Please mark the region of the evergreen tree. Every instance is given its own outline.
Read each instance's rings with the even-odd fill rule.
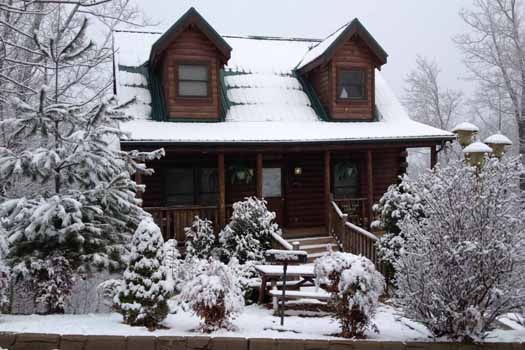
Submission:
[[[150,219],[144,219],[139,225],[132,239],[132,246],[127,269],[124,273],[124,282],[115,298],[115,307],[124,317],[124,322],[133,326],[145,326],[149,329],[159,328],[161,322],[165,319],[169,311],[167,302],[173,289],[173,284],[163,263],[165,259],[164,243],[159,227]]]
[[[248,261],[264,261],[264,252],[271,248],[272,234],[281,234],[281,231],[275,221],[276,214],[269,211],[266,206],[266,202],[255,197],[251,197],[233,204],[233,211],[230,223],[219,233],[219,240],[222,246],[222,256],[225,261],[229,261],[233,257],[237,258],[242,265]]]
[[[214,232],[213,225],[211,221],[207,219],[202,219],[196,216],[191,226],[185,229],[186,239],[186,255],[190,257],[196,257],[200,259],[206,259],[210,257],[216,247],[216,238]]]
[[[73,272],[83,273],[101,269],[117,270],[123,267],[121,256],[134,229],[145,214],[135,193],[144,189],[131,180],[130,175],[136,173],[151,174],[152,170],[146,168],[143,162],[163,155],[163,150],[150,153],[120,151],[118,147],[118,139],[125,136],[118,128],[118,122],[131,119],[122,111],[130,102],[120,106],[113,97],[103,101],[67,102],[59,100],[58,83],[52,92],[45,86],[40,89],[38,101],[34,105],[16,98],[11,99],[16,112],[0,122],[0,127],[7,139],[25,139],[22,147],[0,147],[0,183],[40,183],[39,187],[22,194],[17,192],[13,194],[6,190],[0,204],[1,224],[5,230],[10,245],[7,259],[17,277],[33,279],[40,273],[39,266],[51,263],[55,256],[63,256]],[[52,63],[54,80],[58,82],[62,68],[82,63],[95,45],[84,37],[88,21],[83,21],[77,32],[64,32],[46,39],[35,34],[34,41],[44,61]],[[39,296],[43,291],[36,290]]]

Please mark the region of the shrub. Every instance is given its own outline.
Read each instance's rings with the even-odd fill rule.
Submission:
[[[524,303],[523,292],[524,268],[522,260],[525,234],[525,215],[523,204],[520,200],[519,179],[523,171],[520,159],[487,159],[481,169],[468,166],[461,162],[451,162],[448,166],[430,171],[410,183],[412,190],[422,198],[421,210],[426,214],[422,217],[410,210],[399,225],[405,241],[399,257],[395,262],[396,278],[398,289],[397,303],[409,318],[423,322],[435,336],[447,336],[456,340],[471,341],[483,338],[499,316],[517,310]]]
[[[266,205],[266,201],[254,197],[250,197],[241,202],[234,203],[232,216],[230,223],[219,233],[219,240],[222,246],[222,258],[224,262],[228,262],[230,258],[234,257],[238,259],[239,263],[243,264],[247,261],[264,261],[264,251],[271,249],[272,234],[282,234],[279,228],[275,221],[275,213],[268,211]]]
[[[207,219],[202,219],[196,216],[191,226],[192,227],[185,228],[186,240],[186,255],[192,257],[194,256],[200,259],[206,259],[213,255],[214,251],[216,248],[216,237],[214,233],[213,225],[211,221]]]
[[[341,336],[347,338],[363,338],[366,330],[370,328],[377,332],[377,327],[372,322],[378,303],[379,298],[384,289],[384,278],[375,268],[374,264],[367,258],[347,253],[332,252],[317,259],[314,268],[316,284],[326,284],[331,294],[330,305],[335,309],[335,318],[341,323]]]
[[[149,329],[159,328],[161,322],[165,319],[169,311],[167,301],[173,289],[172,282],[164,265],[165,255],[162,236],[159,227],[148,217],[140,223],[133,237],[131,251],[127,268],[124,274],[124,282],[115,298],[115,309],[124,316],[124,322],[133,326],[145,326]]]
[[[241,311],[244,306],[244,301],[242,291],[239,285],[238,279],[230,267],[211,257],[209,260],[202,260],[194,265],[199,267],[193,278],[185,283],[179,296],[181,303],[195,312],[203,321],[200,329],[204,332],[210,332],[221,328],[232,329],[230,321],[233,316]]]

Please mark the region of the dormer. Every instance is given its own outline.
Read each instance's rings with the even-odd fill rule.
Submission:
[[[221,121],[221,107],[220,77],[220,71],[230,58],[231,48],[228,44],[194,8],[190,8],[176,23],[153,44],[150,55],[149,64],[150,75],[156,82],[156,90],[151,92],[159,95],[158,102],[164,105],[158,107],[162,108],[167,120],[174,121]]]
[[[309,50],[296,69],[297,73],[305,79],[314,89],[321,104],[332,121],[374,121],[375,101],[375,69],[380,69],[387,61],[387,54],[358,20],[354,19],[353,21],[345,25]]]

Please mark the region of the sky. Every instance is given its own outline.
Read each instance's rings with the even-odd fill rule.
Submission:
[[[421,55],[437,61],[442,71],[441,80],[444,86],[468,91],[472,85],[467,81],[461,53],[451,39],[467,29],[458,14],[461,8],[470,5],[471,0],[282,0],[136,0],[150,20],[158,22],[160,28],[167,28],[177,20],[191,6],[195,7],[220,34],[258,35],[324,38],[342,25],[357,17],[389,55],[388,62],[382,69],[388,82],[398,95],[403,94],[405,76],[414,68],[416,55]]]

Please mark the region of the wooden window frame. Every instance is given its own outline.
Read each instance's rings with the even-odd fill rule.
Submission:
[[[212,98],[212,71],[213,67],[211,61],[193,60],[177,60],[175,63],[175,68],[174,72],[175,78],[175,96],[177,100],[186,101],[199,101],[210,102]],[[206,66],[208,74],[207,87],[207,95],[203,96],[193,96],[181,95],[179,89],[179,68],[181,65]]]
[[[203,169],[218,169],[213,167],[201,165],[181,165],[176,167],[170,168],[166,168],[163,173],[163,179],[162,177],[163,186],[162,184],[163,192],[163,200],[164,206],[169,207],[207,206],[213,204],[203,204],[202,199],[203,195],[211,195],[215,194],[219,197],[219,190],[217,185],[217,192],[202,192],[201,180],[203,172]],[[192,175],[191,177],[193,186],[193,190],[191,193],[192,201],[191,199],[191,204],[181,204],[169,205],[167,186],[168,179],[166,177],[170,170],[177,169],[191,169]]]
[[[360,102],[367,102],[369,94],[368,87],[368,71],[367,67],[357,66],[336,66],[336,80],[335,89],[336,101],[337,103]],[[356,97],[340,98],[339,95],[340,87],[342,86],[341,81],[342,74],[346,71],[360,71],[363,75],[364,93],[362,97]]]

